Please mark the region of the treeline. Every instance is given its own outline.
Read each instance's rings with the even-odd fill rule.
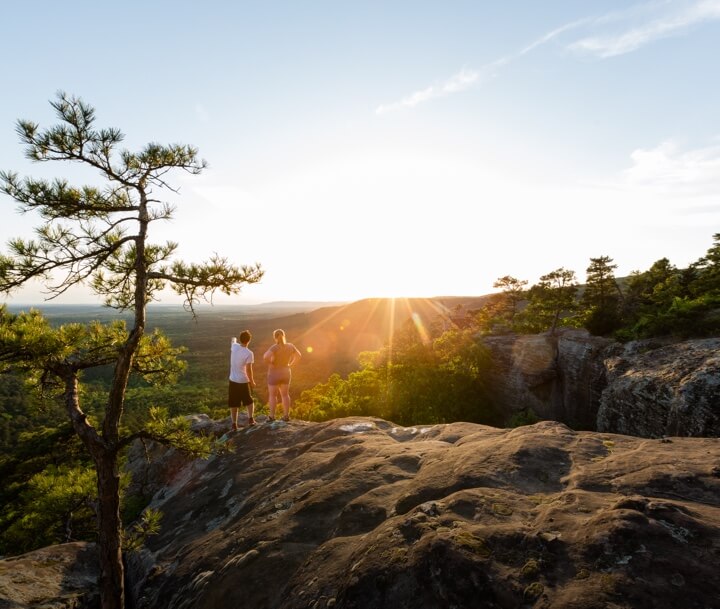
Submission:
[[[633,272],[628,278],[615,278],[616,263],[608,256],[591,258],[584,285],[579,285],[574,271],[560,268],[541,277],[538,283],[527,289],[527,281],[510,276],[499,278],[493,286],[503,290],[491,298],[488,304],[471,316],[480,331],[489,334],[509,332],[536,333],[555,329],[560,326],[583,327],[595,335],[610,336],[622,341],[643,338],[672,335],[682,338],[716,335],[720,331],[720,233],[713,235],[714,243],[704,256],[685,268],[677,268],[666,258],[659,259],[647,270]]]

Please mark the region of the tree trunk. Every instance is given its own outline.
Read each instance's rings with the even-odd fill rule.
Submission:
[[[121,546],[122,530],[120,515],[120,478],[118,470],[117,454],[114,446],[106,443],[89,423],[79,404],[77,372],[70,368],[63,368],[56,372],[65,379],[65,405],[75,430],[92,455],[96,468],[98,495],[98,546],[100,569],[100,579],[99,583],[102,609],[124,609],[124,571]]]
[[[551,334],[555,334],[559,320],[561,311],[559,308],[555,313],[554,316],[550,331]]]
[[[120,478],[117,465],[117,457],[113,454],[105,453],[101,459],[96,461],[98,488],[98,545],[100,557],[100,589],[102,609],[124,609],[124,569],[122,560],[121,537],[120,500]]]

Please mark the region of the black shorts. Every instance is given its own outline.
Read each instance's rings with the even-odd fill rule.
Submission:
[[[244,406],[248,406],[253,404],[253,399],[250,393],[250,387],[249,383],[237,383],[229,380],[228,405],[231,408],[238,408]]]

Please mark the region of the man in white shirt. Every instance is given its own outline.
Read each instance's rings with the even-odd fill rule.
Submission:
[[[248,415],[248,425],[255,425],[254,414],[254,403],[250,389],[255,386],[253,372],[254,354],[248,347],[252,334],[246,329],[239,336],[239,344],[233,337],[231,346],[228,404],[231,413],[232,431],[238,431],[238,416],[239,408],[246,406]]]

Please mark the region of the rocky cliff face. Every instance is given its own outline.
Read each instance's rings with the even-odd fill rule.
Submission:
[[[484,337],[483,342],[490,348],[495,364],[491,380],[496,399],[503,410],[511,413],[530,408],[542,419],[562,421],[574,429],[585,430],[595,430],[600,396],[606,384],[606,372],[603,359],[620,346],[608,339],[590,336],[586,331],[564,330],[553,336],[549,334]]]
[[[706,609],[720,606],[720,444],[716,438],[676,436],[720,436],[720,338],[670,344],[645,341],[621,345],[580,332],[562,332],[557,336],[495,337],[487,341],[495,356],[497,396],[511,409],[532,408],[546,419],[562,419],[578,427],[598,427],[599,432],[574,430],[551,421],[510,430],[465,423],[402,428],[380,419],[352,418],[319,423],[266,423],[242,430],[227,441],[235,452],[205,460],[191,460],[155,444],[133,446],[129,457],[134,491],[164,513],[162,532],[144,550],[128,557],[128,597],[133,609],[211,609],[236,606],[273,609],[490,607]],[[0,609],[97,607],[96,568],[92,546],[68,544],[0,561]],[[197,416],[193,425],[198,431],[220,434],[228,424]]]
[[[631,342],[624,345],[577,330],[563,330],[555,336],[545,335],[488,337],[483,340],[491,350],[496,364],[492,379],[499,405],[509,413],[531,408],[540,418],[561,421],[576,429],[594,430],[650,437],[671,435],[720,436],[720,339],[705,339],[672,343],[653,340]]]
[[[597,420],[598,430],[648,437],[677,436],[720,436],[720,339],[705,339],[666,345],[655,345],[645,342],[631,343],[621,353],[606,360],[607,386],[601,397]]]
[[[175,453],[154,446],[155,463],[148,469],[141,448],[132,451],[131,469],[153,495],[151,505],[164,511],[163,532],[129,560],[130,596],[136,609],[212,609],[237,606],[261,608],[434,608],[441,607],[704,608],[716,606],[720,593],[720,447],[715,439],[690,438],[651,440],[571,430],[560,423],[545,422],[512,430],[462,423],[403,429],[378,419],[353,418],[320,423],[267,423],[241,431],[230,440],[235,453],[187,463]]]

